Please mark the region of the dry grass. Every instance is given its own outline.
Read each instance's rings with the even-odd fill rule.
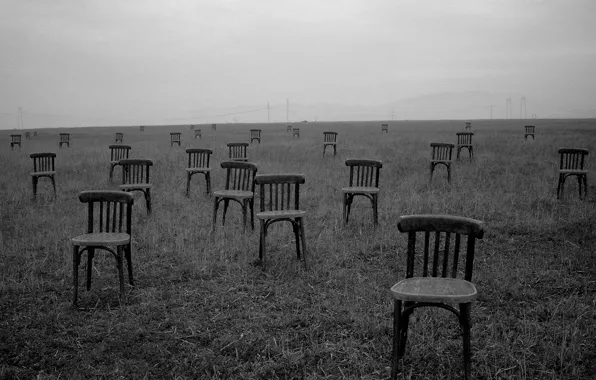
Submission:
[[[453,142],[464,122],[393,122],[388,135],[380,134],[380,123],[301,124],[300,140],[293,140],[283,125],[262,125],[263,144],[248,148],[261,173],[300,172],[307,176],[302,195],[311,270],[305,273],[295,259],[290,227],[279,224],[268,237],[270,260],[266,273],[248,264],[258,255],[258,230],[242,234],[240,210],[232,204],[227,225],[211,235],[212,200],[204,195],[204,180],[195,176],[191,198],[184,197],[186,157],[183,148],[169,147],[169,131],[182,131],[182,145],[215,148],[213,168],[226,158],[225,142],[248,141],[250,125],[220,125],[215,133],[203,125],[203,140],[194,141],[189,130],[179,127],[120,128],[135,157],[153,158],[154,214],[147,218],[143,199],[136,197],[133,226],[133,261],[137,288],[129,289],[127,302],[119,304],[115,265],[109,255],[99,255],[94,263],[94,282],[91,292],[80,291],[79,309],[71,309],[71,258],[69,238],[84,232],[85,209],[76,197],[80,190],[115,188],[108,181],[108,150],[115,128],[71,129],[72,148],[57,149],[58,130],[42,130],[38,139],[24,142],[22,151],[9,151],[8,130],[0,135],[0,378],[117,378],[374,379],[387,378],[390,363],[392,306],[387,289],[402,277],[406,239],[395,229],[399,214],[440,213],[466,216],[486,221],[487,234],[478,246],[474,277],[481,296],[472,309],[473,376],[488,379],[589,379],[596,373],[596,281],[594,187],[589,178],[588,200],[578,200],[576,183],[568,183],[564,199],[556,200],[557,148],[564,146],[589,148],[589,168],[594,169],[595,121],[537,121],[537,140],[523,141],[523,122],[474,121],[476,161],[455,163],[452,185],[447,184],[442,170],[428,186],[429,142]],[[415,313],[401,377],[441,379],[461,377],[461,343],[455,318],[440,310]],[[381,175],[380,226],[373,230],[370,206],[361,199],[356,201],[349,226],[342,227],[340,188],[348,182],[344,160],[350,156],[383,159]],[[29,152],[57,151],[57,199],[52,199],[48,182],[42,181],[37,202],[31,201]],[[339,156],[322,156],[322,130],[339,131]],[[213,188],[223,186],[223,170],[214,171]]]

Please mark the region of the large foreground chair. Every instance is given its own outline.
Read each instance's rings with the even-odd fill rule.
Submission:
[[[56,196],[55,173],[56,175],[55,166],[55,161],[56,153],[34,153],[30,155],[33,161],[33,172],[30,173],[32,180],[33,199],[36,199],[38,184],[40,178],[49,178],[52,184],[54,192],[54,196]]]
[[[243,232],[246,228],[246,221],[248,210],[250,209],[251,228],[254,229],[254,194],[255,184],[254,179],[258,169],[256,165],[245,162],[227,161],[221,163],[221,167],[226,170],[226,182],[224,190],[219,190],[214,192],[213,229],[215,232],[218,208],[220,202],[224,201],[224,206],[222,218],[222,225],[225,225],[225,219],[230,200],[241,204],[243,216]]]
[[[307,212],[300,210],[299,193],[299,185],[305,183],[305,177],[301,174],[281,174],[279,175],[259,175],[255,177],[255,183],[259,186],[260,200],[260,211],[255,215],[260,222],[260,231],[259,260],[263,268],[265,268],[266,254],[266,239],[268,227],[275,222],[288,221],[292,224],[295,239],[297,259],[302,261],[305,269],[308,269],[306,257],[307,255],[306,240],[304,230],[304,223],[303,219]]]
[[[382,167],[382,161],[365,159],[348,159],[345,163],[350,169],[349,186],[342,188],[343,198],[343,213],[344,225],[348,223],[352,203],[355,196],[362,196],[367,198],[371,201],[373,212],[373,221],[374,225],[378,225],[378,205],[379,183],[379,174]]]
[[[471,304],[477,297],[477,290],[472,281],[476,239],[482,239],[484,232],[483,223],[473,219],[442,215],[410,215],[401,217],[397,227],[400,232],[408,234],[408,242],[405,278],[390,288],[394,301],[393,340],[392,367],[391,378],[395,380],[399,371],[398,365],[405,352],[410,315],[419,307],[439,307],[452,312],[457,316],[462,331],[463,343],[463,358],[464,378],[469,380],[471,355],[470,340],[471,321],[470,320]],[[424,235],[422,249],[417,249],[417,233]],[[462,237],[467,237],[466,242],[462,241]],[[459,253],[462,247],[465,254]],[[454,304],[459,305],[459,310],[455,308]]]
[[[558,150],[560,159],[559,177],[557,189],[557,199],[560,198],[561,193],[563,193],[565,181],[567,177],[576,176],[578,183],[579,197],[582,198],[582,188],[584,198],[587,194],[587,175],[588,171],[584,169],[585,158],[590,152],[586,149],[562,148]]]
[[[115,259],[119,277],[120,297],[124,296],[124,284],[123,261],[127,261],[129,282],[134,287],[131,253],[131,217],[134,200],[132,195],[122,191],[84,191],[79,194],[79,200],[88,205],[88,214],[87,233],[71,238],[73,249],[73,306],[77,304],[78,292],[78,270],[82,254],[87,250],[87,276],[86,287],[88,292],[91,287],[93,261],[95,250],[105,250],[111,253]]]

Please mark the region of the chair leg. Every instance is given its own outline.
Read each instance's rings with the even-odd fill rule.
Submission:
[[[402,313],[400,324],[401,324],[400,329],[400,335],[399,356],[402,357],[404,356],[407,343],[409,323],[409,320],[412,313],[412,309],[410,309],[408,313]],[[405,309],[407,307],[411,304],[407,302],[403,304]]]
[[[391,362],[392,362],[391,373],[391,379],[396,380],[399,369],[399,361],[401,357],[400,352],[401,323],[402,300],[394,300],[393,327],[393,346]]]
[[[213,216],[212,225],[212,229],[215,230],[216,226],[216,221],[219,203],[219,197],[215,196],[214,199]]]
[[[303,218],[298,218],[299,227],[300,235],[302,246],[302,259],[305,271],[306,270],[308,270],[307,252],[307,248],[305,232]]]
[[[131,244],[124,246],[125,258],[126,258],[127,266],[128,270],[129,284],[134,287],[133,269],[132,267],[131,248]]]
[[[92,263],[94,255],[95,249],[93,248],[88,248],[87,251],[87,269],[86,288],[88,292],[91,288],[92,276]]]
[[[227,212],[227,210],[229,206],[229,199],[224,199],[224,206],[222,220],[222,226],[225,225],[225,220]]]
[[[346,215],[345,222],[346,224],[349,222],[349,218],[351,211],[351,206],[353,202],[353,194],[347,194],[346,207]]]
[[[474,160],[473,159],[474,154],[473,151],[473,147],[470,147],[469,150],[470,157],[470,161]]]
[[[560,199],[561,194],[563,193],[564,187],[565,178],[564,174],[560,174],[559,177],[557,193],[557,199]]]
[[[248,205],[247,200],[243,200],[242,204],[242,208],[243,226],[243,232],[246,232],[247,213]]]
[[[110,164],[109,177],[109,181],[111,182],[113,177],[114,165],[112,164]]]
[[[459,305],[460,307],[460,325],[462,329],[463,346],[464,366],[464,377],[466,380],[470,379],[471,361],[471,355],[470,336],[471,324],[470,315],[471,307],[471,303],[464,303]]]
[[[251,229],[254,230],[254,198],[249,200],[250,213],[251,225]]]
[[[435,165],[434,166],[432,162],[430,165],[430,173],[429,182],[432,182],[433,172],[434,171]]]
[[[345,193],[344,192],[342,201],[343,200],[342,204],[343,208],[343,219],[344,227],[347,223],[347,194]]]
[[[459,160],[460,158],[460,154],[462,147],[458,146],[457,148],[456,159]]]
[[[188,198],[190,189],[191,174],[189,173],[187,173],[186,190],[186,195]]]
[[[79,246],[75,245],[74,244],[72,254],[73,252],[73,306],[76,306],[77,302],[78,294],[78,270],[80,261],[79,250]]]
[[[53,174],[50,178],[51,180],[54,192],[54,197],[58,196],[57,195],[55,179],[55,177]]]
[[[334,156],[336,156],[337,150],[336,149],[336,145],[333,145],[334,152]]]
[[[147,215],[151,215],[152,212],[151,197],[150,189],[146,189],[144,193],[145,194],[147,211]]]
[[[584,197],[588,198],[587,197],[587,187],[588,189],[587,180],[587,174],[585,174],[584,176],[583,174],[584,188]]]
[[[450,184],[451,180],[451,165],[449,164],[445,167],[447,167],[448,181]]]
[[[116,250],[117,254],[116,257],[116,261],[119,279],[120,297],[121,298],[123,298],[125,293],[124,288],[124,283],[123,262],[123,246],[118,246]]]
[[[33,196],[33,200],[37,199],[36,198],[37,191],[38,177],[34,176],[32,176],[32,180]]]
[[[260,235],[259,254],[259,258],[263,269],[265,268],[266,252],[266,243],[267,225],[265,220],[261,219],[260,222]]]
[[[372,194],[371,201],[372,201],[373,213],[373,221],[375,226],[379,225],[378,224],[378,194]]]
[[[300,228],[297,220],[293,221],[291,221],[295,239],[296,252],[297,258],[300,262],[301,258],[300,245]]]
[[[205,175],[206,183],[206,193],[207,195],[211,194],[211,179],[210,174],[208,171]]]

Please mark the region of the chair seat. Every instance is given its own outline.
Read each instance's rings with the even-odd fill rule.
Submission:
[[[222,198],[246,199],[252,198],[254,197],[254,193],[250,191],[234,190],[218,190],[213,193],[214,196]]]
[[[110,161],[108,162],[112,165],[119,165],[119,161]]]
[[[56,172],[54,171],[46,171],[42,172],[31,172],[30,175],[33,176],[46,176],[55,175]]]
[[[123,190],[146,189],[151,189],[153,185],[149,184],[122,184],[124,185],[119,185],[119,188]]]
[[[476,299],[477,295],[477,291],[474,285],[470,282],[461,279],[434,277],[413,277],[400,281],[391,288],[392,295],[395,299],[404,301],[427,302],[462,303],[467,303]]]
[[[375,194],[379,192],[379,188],[373,187],[344,187],[346,188],[342,188],[342,192],[345,193],[353,193],[357,194],[361,193],[366,194]]]
[[[305,216],[307,212],[300,210],[280,210],[276,211],[270,211],[260,212],[255,215],[259,219],[275,219],[292,218],[296,218]]]
[[[451,160],[430,160],[431,163],[450,163],[453,161]]]
[[[90,246],[113,245],[124,245],[130,243],[130,235],[126,233],[90,233],[86,234],[80,235],[71,239],[71,243],[74,245],[83,246]]]
[[[589,173],[588,172],[588,170],[580,170],[566,169],[563,169],[559,170],[560,174],[581,174],[581,175]]]
[[[186,168],[186,171],[189,173],[194,173],[209,172],[213,169],[210,168]]]

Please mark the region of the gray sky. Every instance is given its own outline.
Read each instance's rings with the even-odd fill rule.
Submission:
[[[14,128],[17,107],[22,106],[28,119],[41,123],[62,122],[70,125],[89,122],[120,123],[159,123],[194,117],[220,112],[226,107],[245,105],[283,105],[288,97],[292,104],[337,103],[352,105],[378,105],[431,93],[477,91],[526,95],[529,105],[592,111],[596,117],[596,37],[596,0],[190,0],[0,0],[0,129]]]

